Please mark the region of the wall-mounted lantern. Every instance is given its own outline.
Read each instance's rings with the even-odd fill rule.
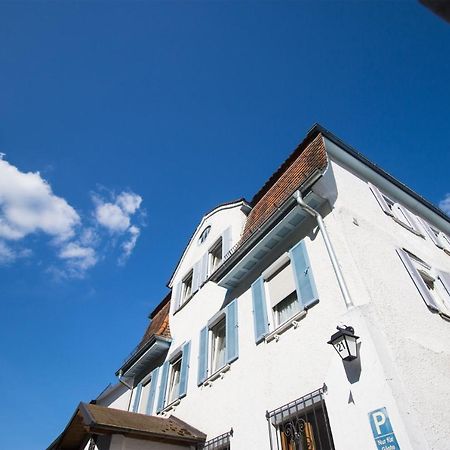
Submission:
[[[355,335],[353,327],[348,326],[340,327],[338,325],[337,329],[338,331],[332,335],[328,344],[332,344],[335,349],[341,358],[345,361],[352,361],[358,357],[357,346],[357,341],[359,337]]]

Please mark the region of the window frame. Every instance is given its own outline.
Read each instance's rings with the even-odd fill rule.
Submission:
[[[167,387],[166,396],[166,400],[168,406],[179,399],[179,394],[181,378],[181,371],[183,354],[180,353],[170,361]],[[175,391],[173,390],[175,385],[175,373],[178,374],[176,395],[174,396]],[[176,373],[174,370],[174,366],[178,366]]]
[[[183,278],[181,284],[181,289],[180,302],[177,309],[179,309],[180,308],[190,300],[194,294],[193,289],[193,269],[190,269],[187,273]],[[190,281],[189,285],[188,281]],[[189,286],[189,291],[188,289]]]
[[[392,218],[396,222],[411,232],[420,237],[424,238],[424,236],[417,224],[417,217],[405,207],[401,204],[397,202],[388,195],[383,192],[376,186],[369,182],[368,185],[384,213]]]
[[[224,255],[223,254],[223,238],[221,235],[208,250],[208,269],[207,276],[211,275],[221,264],[223,260]],[[220,258],[217,258],[217,255],[215,254],[220,248]]]
[[[231,364],[239,358],[239,333],[238,304],[236,299],[234,299],[212,317],[200,331],[199,342],[199,349],[197,383],[198,386],[207,385],[226,372],[231,366]],[[214,342],[214,329],[223,322],[223,354],[221,363],[215,363]]]
[[[295,317],[303,311],[300,305],[300,300],[299,302],[295,281],[295,274],[291,259],[288,252],[287,252],[282,255],[265,270],[262,274],[264,288],[266,307],[269,325],[269,334],[288,324],[293,321]],[[291,271],[293,284],[293,291],[276,305],[275,307],[272,306],[270,292],[269,288],[270,278],[274,276],[277,272],[285,269],[289,265]],[[281,322],[278,322],[277,318],[278,312],[274,309],[292,294],[295,294],[295,300],[298,305],[298,310],[288,318]]]
[[[225,310],[219,316],[216,321],[208,325],[209,352],[208,357],[208,368],[210,369],[211,375],[219,371],[225,367],[227,363],[226,361],[227,341],[226,318]],[[223,362],[218,364],[217,359],[217,349],[216,336],[217,338],[216,329],[220,326],[219,330],[223,330],[223,336],[222,338],[223,348],[221,349]]]
[[[446,282],[443,277],[444,274],[433,267],[416,255],[406,249],[396,249],[414,283],[429,310],[434,313],[437,313],[446,320],[450,320],[450,287],[446,287]],[[425,294],[420,289],[426,289]],[[431,289],[429,283],[433,283]],[[415,276],[419,277],[416,281]],[[409,261],[410,267],[407,266]],[[406,256],[407,260],[403,260]]]

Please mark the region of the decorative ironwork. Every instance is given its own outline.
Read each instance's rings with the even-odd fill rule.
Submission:
[[[230,448],[230,439],[233,435],[233,429],[231,428],[232,429],[228,432],[218,436],[208,441],[204,444],[203,450],[229,450]]]
[[[270,444],[272,450],[334,450],[334,446],[323,396],[326,391],[326,385],[324,387],[272,411],[265,413],[268,421]]]

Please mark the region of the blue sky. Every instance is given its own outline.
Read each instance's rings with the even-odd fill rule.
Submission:
[[[148,322],[147,315],[166,293],[166,285],[181,252],[202,214],[221,202],[243,197],[250,198],[317,121],[437,205],[450,191],[448,172],[450,160],[450,26],[415,1],[393,2],[62,2],[0,2],[0,152],[6,154],[0,162],[0,271],[2,326],[0,330],[0,379],[3,394],[0,406],[1,448],[28,449],[45,448],[62,429],[79,402],[94,399],[114,377],[114,373],[141,337]]]

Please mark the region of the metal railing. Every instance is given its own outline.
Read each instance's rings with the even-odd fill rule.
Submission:
[[[294,401],[280,407],[270,412],[265,413],[268,422],[270,445],[271,450],[334,450],[334,445],[325,404],[323,396],[326,390],[325,384],[324,387],[314,391]]]
[[[230,439],[233,435],[233,429],[231,428],[232,429],[228,432],[214,438],[208,441],[204,444],[203,450],[229,450],[230,448]]]

